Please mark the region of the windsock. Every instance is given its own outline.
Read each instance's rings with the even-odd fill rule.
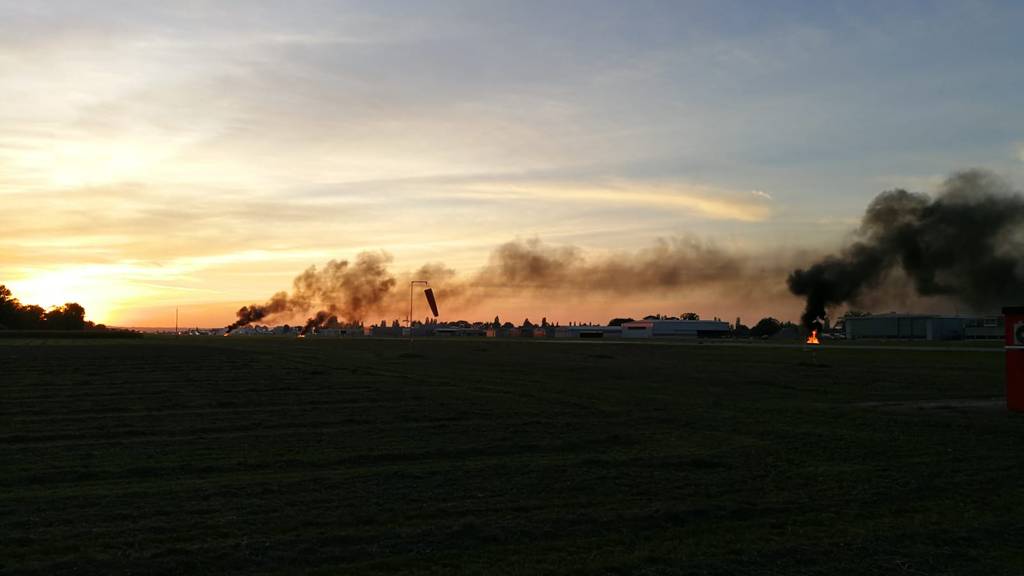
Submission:
[[[438,310],[435,298],[433,292],[431,288],[426,288],[424,292],[426,298],[431,310],[434,317],[438,317]]]

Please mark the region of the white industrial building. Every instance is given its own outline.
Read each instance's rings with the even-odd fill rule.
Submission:
[[[683,338],[716,337],[728,335],[730,331],[730,325],[724,321],[712,320],[691,320],[669,319],[658,319],[629,322],[621,325],[623,338],[651,338],[670,337]]]
[[[570,326],[559,326],[555,328],[555,338],[612,338],[619,337],[622,333],[622,328],[618,326],[578,325]]]

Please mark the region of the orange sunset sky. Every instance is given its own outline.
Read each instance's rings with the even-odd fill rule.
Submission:
[[[125,326],[172,326],[177,307],[184,325],[225,326],[240,305],[263,301],[309,266],[383,249],[393,258],[388,268],[400,279],[427,262],[441,262],[465,278],[485,268],[494,249],[508,241],[537,239],[546,247],[575,247],[588,262],[629,256],[666,240],[685,238],[730,255],[763,272],[758,282],[611,293],[578,289],[515,293],[504,289],[464,309],[445,308],[445,285],[437,284],[443,320],[490,318],[603,322],[614,316],[691,312],[751,323],[764,314],[795,320],[802,302],[785,294],[784,271],[848,241],[867,202],[881,190],[900,186],[928,193],[952,170],[983,166],[1019,185],[1024,179],[1024,82],[1020,71],[1019,6],[996,13],[980,4],[941,3],[925,10],[908,3],[858,6],[857,14],[808,1],[786,11],[718,3],[622,3],[436,2],[399,6],[384,2],[0,2],[0,246],[0,279],[25,303],[81,302],[93,321]],[[402,310],[378,310],[366,322],[402,317]]]

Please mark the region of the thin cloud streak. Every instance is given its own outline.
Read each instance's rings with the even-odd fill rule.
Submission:
[[[740,195],[732,192],[703,186],[630,183],[582,186],[576,183],[528,185],[517,183],[488,183],[465,186],[470,195],[487,199],[528,199],[549,202],[572,202],[581,203],[604,202],[616,205],[640,205],[663,209],[671,209],[705,218],[735,220],[746,222],[760,222],[770,218],[770,209],[762,204],[749,202]]]

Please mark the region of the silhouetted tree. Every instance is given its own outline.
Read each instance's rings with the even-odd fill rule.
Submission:
[[[55,307],[48,311],[37,305],[22,305],[6,286],[0,285],[0,328],[30,330],[50,329],[59,330],[81,330],[87,328],[92,328],[92,322],[85,322],[85,309],[77,303],[67,303],[63,306]]]
[[[685,320],[700,320],[699,314],[692,312],[687,312],[680,315],[680,319]]]
[[[776,319],[771,317],[763,318],[751,329],[751,335],[755,337],[771,336],[779,332],[782,328],[782,323]]]
[[[16,321],[14,327],[22,329],[32,329],[36,330],[45,328],[45,310],[41,307],[37,305],[20,306],[16,312]]]
[[[633,322],[635,320],[632,318],[614,318],[609,321],[608,326],[620,326],[625,323]]]
[[[15,323],[17,319],[17,311],[20,306],[19,302],[13,298],[11,291],[5,285],[0,285],[0,329],[9,328],[15,328]]]
[[[492,326],[496,329],[501,327],[502,325],[500,321],[499,316],[496,315],[493,322]]]
[[[55,307],[43,314],[43,321],[47,329],[66,330],[81,330],[86,327],[86,323],[84,319],[85,311],[83,307],[76,303],[68,303],[59,307]]]

